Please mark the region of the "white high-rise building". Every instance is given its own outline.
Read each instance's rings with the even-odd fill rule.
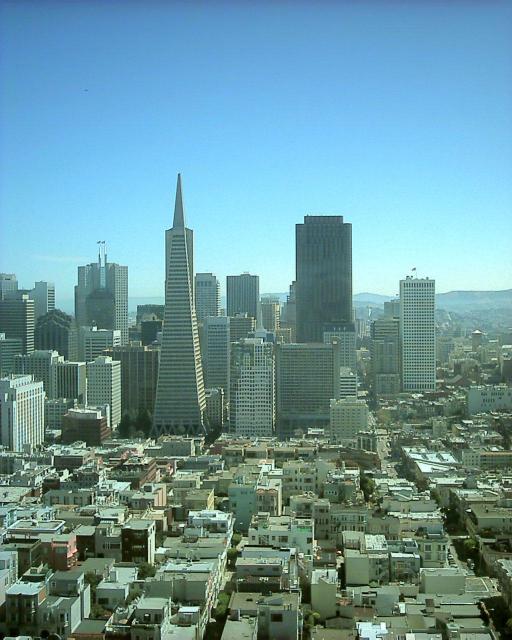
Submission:
[[[436,351],[435,328],[435,281],[428,278],[421,279],[410,276],[400,281],[400,331],[402,386],[403,392],[417,392],[434,391],[436,387]]]
[[[55,309],[55,287],[54,283],[42,281],[36,282],[30,293],[30,298],[34,300],[35,321],[41,316]]]
[[[232,353],[230,407],[230,415],[231,427],[238,435],[250,437],[270,437],[274,435],[275,417],[275,373],[273,349],[273,344],[264,342],[261,338],[249,338],[232,345]]]
[[[220,285],[219,281],[215,275],[211,273],[197,273],[195,276],[195,305],[197,322],[204,322],[207,317],[212,316],[219,316],[220,312]]]
[[[44,412],[45,394],[42,381],[34,382],[32,375],[13,375],[8,377],[0,379],[0,432],[2,445],[13,451],[23,451],[26,445],[36,446],[42,444],[44,440]]]
[[[99,356],[93,361],[87,363],[87,399],[89,406],[99,406],[107,404],[110,406],[110,426],[113,430],[118,425],[121,419],[121,362],[113,360],[110,356]]]

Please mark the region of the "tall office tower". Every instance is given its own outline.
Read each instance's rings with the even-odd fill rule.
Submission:
[[[103,354],[107,350],[122,345],[121,334],[120,330],[114,330],[98,329],[95,327],[80,327],[78,333],[78,356],[79,360],[88,362]]]
[[[42,444],[44,440],[44,406],[45,394],[42,382],[35,382],[31,375],[13,375],[8,377],[0,379],[0,424],[1,444],[12,451],[23,451],[27,445],[36,446]]]
[[[323,338],[323,343],[331,343],[335,337],[339,344],[340,366],[351,368],[355,373],[357,370],[356,331],[354,323],[344,323],[340,325],[326,325],[324,329]]]
[[[15,274],[0,273],[0,300],[4,299],[6,293],[14,292],[18,290],[18,284],[17,279]]]
[[[34,301],[29,298],[28,294],[22,294],[18,297],[11,297],[0,300],[0,332],[5,333],[6,338],[19,338],[22,342],[22,353],[26,354],[34,351]]]
[[[280,327],[280,318],[281,306],[278,298],[274,297],[263,297],[260,303],[262,325],[266,330],[274,333],[278,331]]]
[[[392,396],[400,393],[400,343],[399,318],[387,316],[374,321],[371,325],[371,334],[370,349],[373,390],[375,396]]]
[[[208,389],[223,388],[226,400],[229,398],[230,384],[230,348],[231,344],[230,329],[230,318],[226,316],[220,316],[216,317],[207,317],[204,324],[203,353],[205,387]]]
[[[55,283],[40,281],[35,283],[35,285],[29,295],[34,300],[35,310],[35,321],[37,322],[38,318],[55,309]]]
[[[197,322],[202,323],[208,316],[220,316],[220,283],[214,274],[210,273],[197,273],[195,276],[195,303]]]
[[[36,350],[31,353],[24,355],[16,355],[14,359],[14,373],[32,375],[34,381],[43,381],[44,388],[47,398],[56,398],[56,372],[55,365],[59,362],[63,362],[63,357],[58,354],[58,352],[49,350]]]
[[[244,273],[237,276],[227,276],[226,282],[227,284],[227,316],[233,316],[244,313],[256,319],[258,315],[259,291],[259,276]]]
[[[152,415],[154,410],[160,354],[160,349],[156,347],[143,346],[139,343],[131,343],[127,345],[114,347],[111,352],[112,359],[121,363],[121,378],[122,414],[128,413],[135,414],[140,410],[146,410]]]
[[[69,315],[58,309],[54,309],[39,317],[36,324],[34,340],[36,349],[45,350],[49,349],[58,351],[66,360],[73,360],[77,358],[77,331],[73,318]]]
[[[395,300],[385,301],[384,304],[384,318],[400,318],[400,299],[393,299]]]
[[[63,362],[57,362],[54,366],[55,371],[56,389],[55,398],[75,399],[79,404],[87,404],[87,383],[86,362],[73,362],[65,361]]]
[[[166,231],[166,280],[164,321],[160,362],[153,425],[155,434],[170,433],[202,433],[205,429],[204,413],[206,406],[199,340],[193,293],[193,231],[185,227],[181,182],[181,176],[178,175],[173,224],[172,228]]]
[[[435,327],[435,281],[428,278],[420,279],[409,276],[405,279],[400,281],[400,332],[402,388],[403,392],[415,392],[434,391],[436,387],[436,350]]]
[[[306,431],[308,427],[327,427],[329,420],[330,400],[339,398],[340,383],[339,345],[334,337],[332,343],[328,344],[319,343],[283,344],[276,345],[276,368],[277,426],[280,439],[291,438],[296,430]]]
[[[22,352],[22,340],[19,338],[6,338],[5,333],[0,333],[0,377],[4,377],[14,372],[14,357]]]
[[[237,314],[236,316],[230,317],[230,338],[231,342],[236,342],[240,340],[249,337],[249,335],[255,331],[256,327],[256,319],[253,317],[246,314]]]
[[[325,325],[337,325],[353,322],[352,305],[352,229],[350,223],[343,223],[343,216],[305,216],[304,223],[296,224],[296,307],[297,341],[301,343],[308,342],[322,342]]]
[[[125,344],[128,340],[128,267],[113,263],[108,263],[104,242],[100,242],[100,250],[98,256],[98,262],[78,267],[78,283],[75,287],[75,317],[77,326],[96,326],[100,329],[119,330],[121,334],[121,344]]]
[[[273,348],[273,344],[264,342],[259,338],[244,339],[232,345],[231,364],[230,419],[230,429],[238,435],[246,437],[270,437],[274,436],[275,420],[275,378]]]
[[[113,429],[118,425],[121,419],[121,363],[108,356],[99,356],[93,362],[88,362],[86,366],[87,376],[87,400],[89,406],[99,406],[107,404],[110,406],[110,428]]]

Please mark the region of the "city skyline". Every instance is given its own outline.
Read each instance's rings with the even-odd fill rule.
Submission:
[[[97,238],[106,239],[112,259],[131,268],[130,296],[163,296],[163,252],[159,238],[165,222],[175,174],[181,171],[187,182],[189,218],[198,234],[196,271],[216,273],[225,293],[225,276],[249,271],[260,276],[262,292],[286,291],[294,276],[294,225],[307,214],[342,215],[354,225],[354,290],[396,295],[398,282],[415,265],[420,276],[436,277],[438,291],[506,289],[512,279],[509,265],[502,266],[511,230],[512,102],[508,61],[512,52],[508,29],[512,7],[502,2],[404,5],[400,3],[327,3],[317,6],[233,7],[224,14],[203,5],[145,3],[146,12],[133,5],[119,22],[114,5],[91,3],[58,4],[57,14],[36,4],[19,2],[1,5],[0,62],[5,94],[0,109],[4,129],[0,148],[2,235],[0,242],[0,271],[16,272],[23,287],[39,278],[56,283],[57,305],[72,298],[77,266],[94,260]],[[93,29],[96,47],[85,56]],[[23,49],[17,37],[22,26],[25,34]],[[468,260],[453,258],[463,248]]]

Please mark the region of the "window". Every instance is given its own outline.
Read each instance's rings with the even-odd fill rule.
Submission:
[[[271,616],[271,622],[278,623],[283,621],[283,617],[282,613],[272,613]]]

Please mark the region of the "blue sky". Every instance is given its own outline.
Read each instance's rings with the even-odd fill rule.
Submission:
[[[438,291],[457,289],[500,289],[512,287],[512,4],[508,2],[427,1],[281,2],[24,1],[0,2],[0,271],[16,272],[24,287],[39,279],[56,281],[57,302],[72,298],[77,265],[96,259],[96,240],[107,240],[109,259],[129,265],[130,296],[162,295],[164,274],[164,229],[171,225],[176,173],[182,171],[187,224],[195,230],[195,270],[215,272],[223,283],[227,274],[249,271],[261,275],[261,291],[286,291],[295,273],[294,225],[307,213],[342,214],[353,226],[354,290],[394,294],[399,280],[415,265],[419,274],[436,278]]]

